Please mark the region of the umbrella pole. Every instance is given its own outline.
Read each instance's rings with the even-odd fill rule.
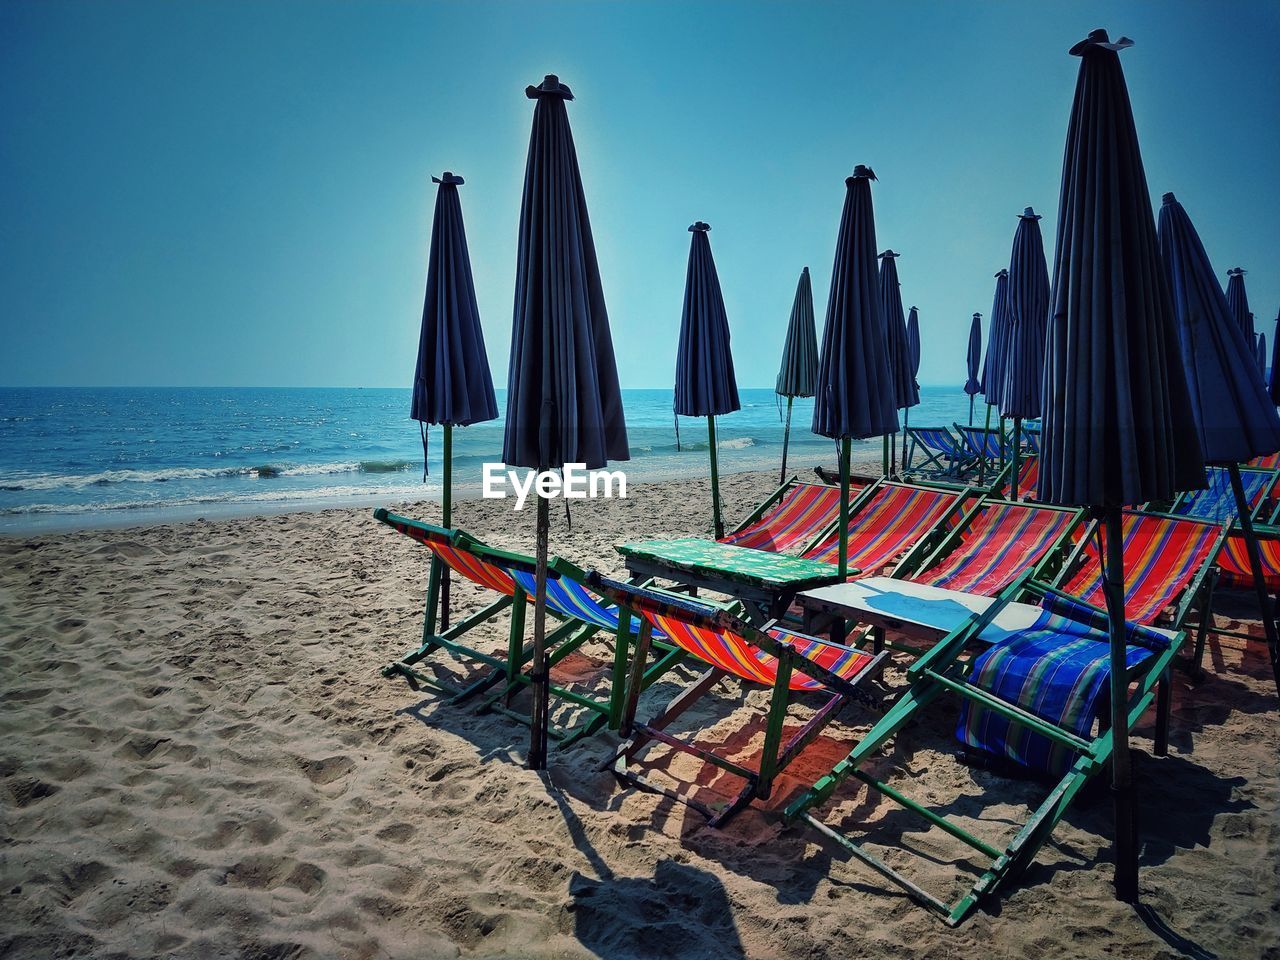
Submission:
[[[549,526],[549,504],[547,499],[539,495],[537,505],[536,534],[536,578],[532,665],[531,669],[532,695],[530,747],[528,757],[528,767],[533,770],[546,770],[548,725],[548,671],[545,646],[546,602]]]
[[[851,443],[850,438],[846,437],[840,440],[840,503],[838,545],[838,573],[842,582],[848,578],[848,543],[850,468],[850,453]]]
[[[1238,520],[1246,545],[1259,602],[1275,683],[1280,693],[1280,645],[1271,597],[1267,590],[1262,565],[1261,554],[1245,494],[1238,462],[1227,466],[1237,506]]]
[[[999,419],[998,430],[999,467],[1002,471],[1005,466],[1005,418],[1002,413]]]
[[[1014,417],[1014,429],[1012,450],[1011,499],[1015,502],[1019,500],[1020,475],[1020,433],[1021,417]]]
[[[780,485],[786,482],[788,447],[792,413],[793,397],[788,396],[787,401],[787,407],[784,434],[784,440],[782,456],[782,462],[780,478]]]
[[[896,430],[890,437],[891,446],[890,451],[890,460],[889,458],[890,468],[895,476],[897,472],[897,448],[896,444],[897,436]]]
[[[719,494],[718,469],[718,455],[714,416],[709,416],[708,420],[713,513],[714,535],[717,540],[721,539],[724,535]]]
[[[908,466],[909,411],[910,406],[904,410],[904,420],[902,456],[902,471],[905,476]]]
[[[1112,790],[1115,814],[1115,835],[1114,846],[1116,899],[1126,903],[1138,902],[1137,813],[1129,749],[1127,659],[1123,554],[1123,538],[1120,509],[1112,507],[1106,510],[1104,518],[1106,533],[1106,565],[1104,587],[1110,630],[1110,698],[1112,750]]]
[[[985,433],[990,430],[991,410],[991,403],[986,404],[986,414],[984,426],[984,437],[983,446],[978,448],[979,460],[979,467],[978,480],[980,486],[984,483],[986,455],[985,446]]]
[[[974,395],[971,394],[969,401],[969,413],[968,424],[971,428],[973,426],[974,408]]]
[[[443,425],[443,481],[442,506],[443,526],[448,529],[452,529],[452,425],[447,423]],[[441,630],[449,627],[450,611],[450,568],[444,563],[442,572],[441,587]]]
[[[887,433],[883,438],[882,467],[882,474],[887,479],[889,475],[889,436]]]

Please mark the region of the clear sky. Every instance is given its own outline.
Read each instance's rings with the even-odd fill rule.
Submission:
[[[1034,204],[1052,249],[1063,144],[1078,61],[1066,49],[1097,25],[1135,39],[1123,58],[1154,203],[1174,189],[1198,228],[1218,272],[1243,265],[1258,326],[1271,335],[1280,289],[1280,4],[947,2],[826,4],[278,2],[82,2],[4,0],[0,15],[0,385],[408,385],[412,377],[434,192],[429,176],[449,168],[467,178],[461,195],[494,381],[505,384],[520,194],[532,107],[523,87],[554,71],[575,90],[571,113],[624,387],[671,385],[691,221],[707,220],[731,324],[739,384],[771,387],[799,269],[811,266],[818,319],[823,319],[845,177],[857,162],[872,165],[879,245],[899,250],[904,304],[920,306],[923,384],[962,384],[968,316],[990,310],[994,271],[1006,265],[1019,211]]]

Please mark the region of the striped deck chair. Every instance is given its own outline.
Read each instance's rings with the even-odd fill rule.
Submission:
[[[924,475],[958,476],[975,459],[964,443],[945,426],[934,427],[906,427],[905,431],[909,442],[905,473]],[[916,463],[917,452],[924,456],[920,462]]]
[[[928,487],[882,480],[863,497],[849,521],[848,546],[849,566],[859,568],[859,576],[872,575],[886,567],[911,549],[927,549],[945,533],[942,523],[956,514],[971,491]],[[804,554],[805,558],[836,564],[838,555],[838,536],[834,529],[825,538]]]
[[[536,567],[534,558],[490,547],[460,530],[448,530],[377,509],[374,517],[422,544],[455,573],[499,596],[478,612],[437,633],[434,605],[427,601],[422,643],[382,669],[383,676],[401,676],[416,690],[420,684],[448,695],[452,702],[459,702],[506,681],[501,692],[481,705],[527,723],[529,718],[508,709],[509,700],[521,686],[531,683],[523,668],[532,658],[532,648],[524,639],[525,613],[534,598]],[[601,631],[614,635],[614,656],[607,693],[603,698],[552,684],[551,693],[588,711],[588,718],[571,730],[556,728],[550,733],[565,746],[610,724],[615,728],[620,721],[629,646],[635,635],[631,617],[620,616],[618,609],[587,590],[584,573],[563,558],[553,557],[548,562],[547,609],[561,623],[547,634],[548,664],[551,669]],[[465,634],[510,608],[507,649],[503,655],[482,651],[464,643]],[[424,670],[418,665],[438,649],[481,670],[479,678],[463,686]],[[648,686],[683,657],[660,633],[654,640],[658,648],[656,662],[643,673],[642,684]]]
[[[956,423],[955,428],[970,451],[972,457],[985,459],[989,462],[999,462],[1005,457],[1008,451],[1004,448],[1007,441],[998,429],[963,425]]]
[[[1244,536],[1237,531],[1229,534],[1218,557],[1218,567],[1221,583],[1233,589],[1252,589],[1255,585]],[[1259,543],[1264,579],[1267,589],[1272,592],[1280,591],[1280,527],[1255,525],[1254,529]]]
[[[1226,525],[1185,517],[1127,510],[1123,516],[1126,617],[1135,622],[1150,626],[1163,622],[1182,630],[1193,607],[1200,610],[1192,668],[1199,670],[1210,621],[1213,588],[1216,580],[1215,564],[1226,540]],[[1097,524],[1091,524],[1076,533],[1077,545],[1059,580],[1065,593],[1099,607],[1105,604]]]
[[[1248,463],[1248,467],[1258,469],[1275,470],[1280,469],[1280,452],[1258,457]]]
[[[778,489],[734,531],[721,538],[719,542],[744,547],[782,553],[797,553],[813,544],[822,532],[838,520],[840,492],[838,487],[792,480]],[[851,503],[867,484],[851,484]]]
[[[1237,519],[1237,507],[1227,468],[1215,466],[1205,468],[1209,483],[1207,489],[1186,492],[1179,495],[1170,510],[1173,514],[1220,522]],[[1272,492],[1280,475],[1277,471],[1242,468],[1240,472],[1246,500],[1255,516]]]
[[[684,802],[706,816],[711,826],[719,826],[756,799],[768,800],[776,778],[853,698],[875,703],[866,685],[884,669],[886,653],[875,654],[792,631],[772,622],[758,628],[742,620],[730,609],[663,591],[621,583],[590,572],[588,586],[641,618],[637,650],[628,686],[620,734],[626,738],[611,760],[615,774],[624,782]],[[755,770],[705,747],[667,734],[666,728],[723,678],[731,677],[772,689],[759,765]],[[657,743],[688,753],[746,782],[737,795],[717,809],[628,768],[645,747]],[[708,666],[708,670],[648,722],[636,722],[638,664],[644,661],[650,638],[660,631],[672,644]],[[793,693],[826,695],[826,702],[784,743],[784,728]]]
[[[827,774],[785,809],[785,820],[808,824],[955,927],[1028,866],[1089,779],[1108,768],[1112,745],[1111,731],[1097,721],[1109,688],[1109,644],[1103,612],[1036,581],[1018,580],[982,613],[964,621],[907,670],[909,685],[867,735]],[[959,735],[963,742],[1028,767],[1056,782],[1026,823],[1009,830],[1005,817],[988,827],[1005,827],[1007,840],[991,842],[972,833],[969,824],[951,821],[946,813],[907,796],[896,783],[887,783],[863,766],[883,767],[885,742],[894,739],[893,755],[908,750],[902,730],[934,701],[949,694],[963,698]],[[971,888],[952,904],[938,898],[864,848],[839,825],[829,824],[815,813],[850,776],[952,836],[988,862]],[[1167,753],[1168,692],[1167,679],[1171,662],[1185,640],[1185,634],[1130,624],[1128,630],[1129,727],[1131,731],[1154,701],[1156,707],[1155,754]],[[984,649],[968,671],[961,655],[974,644]],[[975,862],[971,854],[963,856],[956,867]],[[1020,596],[1038,600],[1039,604],[1014,602]]]
[[[983,499],[973,506],[928,557],[919,563],[896,568],[892,576],[936,587],[994,597],[1020,576],[1032,569],[1041,577],[1056,555],[1059,562],[1063,561],[1070,534],[1081,522],[1084,513],[1080,510]]]

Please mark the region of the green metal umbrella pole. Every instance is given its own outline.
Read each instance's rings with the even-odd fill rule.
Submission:
[[[712,490],[713,518],[714,535],[716,539],[723,538],[724,532],[720,503],[718,469],[718,449],[714,415],[707,418],[708,426],[711,486]]]

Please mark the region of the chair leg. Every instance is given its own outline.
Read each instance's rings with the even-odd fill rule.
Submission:
[[[1156,720],[1154,743],[1154,752],[1156,756],[1165,757],[1168,752],[1168,738],[1171,709],[1171,672],[1166,669],[1157,686]]]

